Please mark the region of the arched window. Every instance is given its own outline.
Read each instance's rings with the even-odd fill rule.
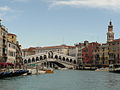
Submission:
[[[51,51],[49,52],[48,53],[48,58],[53,58],[53,52]]]
[[[74,62],[75,65],[77,63],[75,59]]]
[[[58,59],[58,57],[59,56],[55,55],[55,59]]]
[[[32,58],[32,62],[35,62],[35,58]]]
[[[44,55],[44,59],[47,59],[47,57],[48,56]]]
[[[44,57],[40,56],[40,60],[44,59],[42,58]]]
[[[72,63],[72,59],[70,59],[70,63]]]
[[[26,58],[24,61],[25,65],[27,62]]]
[[[40,58],[36,57],[36,61],[39,61],[39,59]]]
[[[67,57],[66,61],[69,62],[69,59]]]
[[[28,59],[28,63],[31,63],[31,59]]]
[[[65,61],[65,57],[63,57],[63,61]]]

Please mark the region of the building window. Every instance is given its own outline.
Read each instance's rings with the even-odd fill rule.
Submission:
[[[12,36],[12,40],[14,37],[15,36]]]
[[[119,60],[119,53],[117,57]]]
[[[10,43],[9,46],[10,47],[11,47]]]

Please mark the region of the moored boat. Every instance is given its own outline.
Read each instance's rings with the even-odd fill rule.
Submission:
[[[113,64],[109,66],[109,72],[118,73],[120,73],[120,65],[114,64]]]
[[[1,80],[3,78],[11,77],[20,76],[26,73],[30,73],[29,72],[28,70],[15,70],[17,71],[5,72],[0,72],[0,76]]]

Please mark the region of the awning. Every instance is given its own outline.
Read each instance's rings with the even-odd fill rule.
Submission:
[[[0,63],[0,66],[14,66],[14,64],[10,63]]]

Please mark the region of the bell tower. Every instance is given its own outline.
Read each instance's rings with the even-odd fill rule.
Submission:
[[[110,21],[108,27],[107,38],[107,42],[110,42],[114,40],[114,36],[113,27],[111,20]]]

